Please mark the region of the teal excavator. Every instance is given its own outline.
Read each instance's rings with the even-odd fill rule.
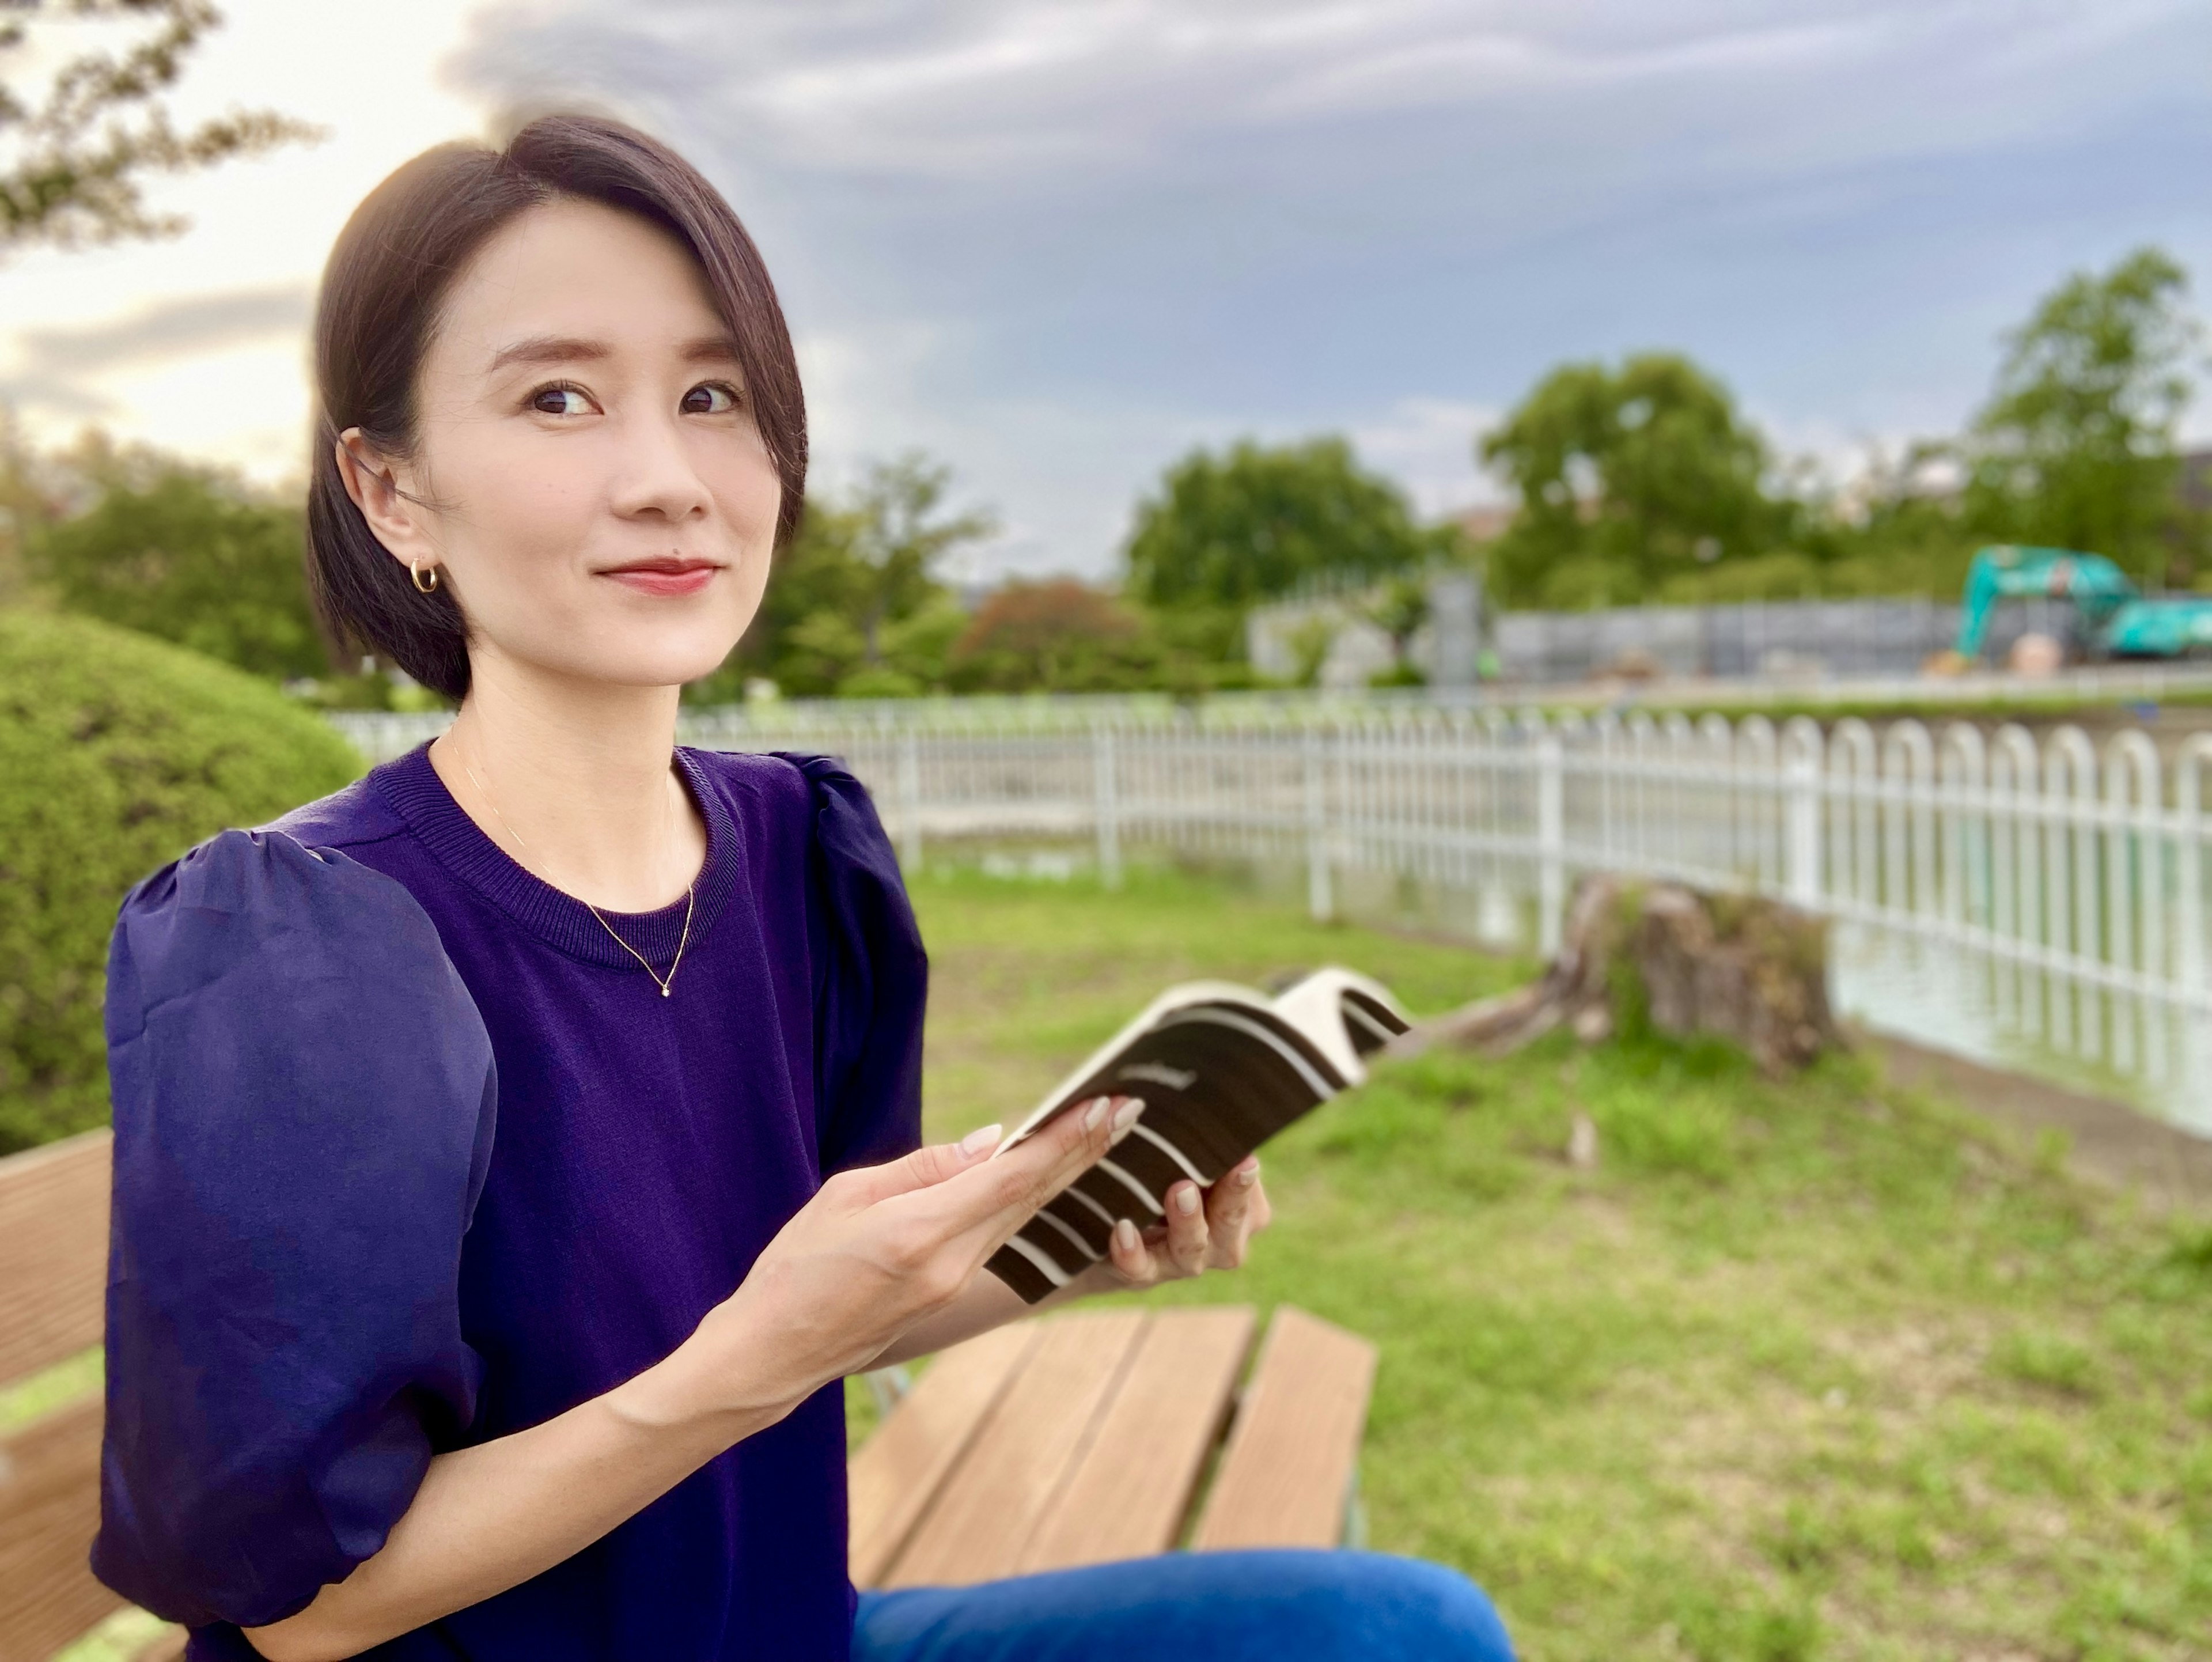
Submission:
[[[1956,653],[1969,661],[1980,658],[1995,605],[2004,597],[2044,596],[2072,600],[2081,617],[2088,654],[2094,658],[2179,658],[2196,649],[2212,649],[2212,595],[2168,594],[2144,595],[2113,561],[2097,554],[2048,548],[1996,545],[1978,551],[1969,572]]]

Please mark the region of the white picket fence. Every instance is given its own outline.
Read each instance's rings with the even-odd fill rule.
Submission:
[[[1031,729],[810,721],[801,734],[699,723],[687,737],[731,749],[789,748],[842,753],[870,788],[910,868],[940,838],[1081,840],[1110,885],[1135,845],[1300,865],[1313,914],[1336,916],[1346,886],[1377,876],[1480,898],[1459,913],[1551,952],[1577,875],[1604,870],[1767,893],[1838,920],[1891,995],[1861,1000],[1905,1028],[1925,1014],[1940,1040],[1972,1029],[1966,1049],[2069,1059],[2142,1082],[2169,1111],[2212,1129],[2212,1116],[2192,1101],[2212,1031],[2205,878],[2209,734],[2162,753],[2144,729],[2121,729],[2099,749],[2080,728],[1895,724],[1641,713],[1560,717],[1426,709],[1232,724],[1170,717]]]

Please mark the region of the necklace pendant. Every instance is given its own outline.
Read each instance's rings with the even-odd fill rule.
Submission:
[[[670,984],[665,983],[660,988],[661,995],[665,998],[669,997],[672,992],[672,988]]]

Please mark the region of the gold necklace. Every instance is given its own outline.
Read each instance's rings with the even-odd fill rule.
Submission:
[[[686,913],[678,947],[666,976],[660,975],[641,953],[617,932],[599,909],[588,900],[581,901],[609,935],[645,969],[665,998],[671,996],[673,982],[686,948],[696,903],[696,876],[687,886]],[[489,791],[471,766],[456,752],[456,758],[481,797],[519,850],[526,853],[527,845],[505,818]]]

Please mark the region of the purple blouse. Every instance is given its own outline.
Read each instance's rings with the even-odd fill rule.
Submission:
[[[458,808],[421,749],[258,832],[225,831],[141,884],[125,902],[112,948],[107,1010],[116,1135],[102,1516],[93,1567],[118,1593],[193,1629],[192,1659],[253,1657],[238,1629],[286,1617],[380,1548],[435,1453],[528,1428],[605,1391],[666,1355],[743,1280],[759,1251],[832,1170],[892,1158],[916,1146],[926,962],[893,855],[863,788],[830,760],[678,751],[678,763],[709,831],[687,949],[668,998],[585,907],[515,865]],[[850,1641],[842,1393],[835,1385],[722,1456],[574,1557],[519,1586],[367,1653],[390,1662],[844,1658]],[[685,907],[610,919],[659,970],[674,956]]]

